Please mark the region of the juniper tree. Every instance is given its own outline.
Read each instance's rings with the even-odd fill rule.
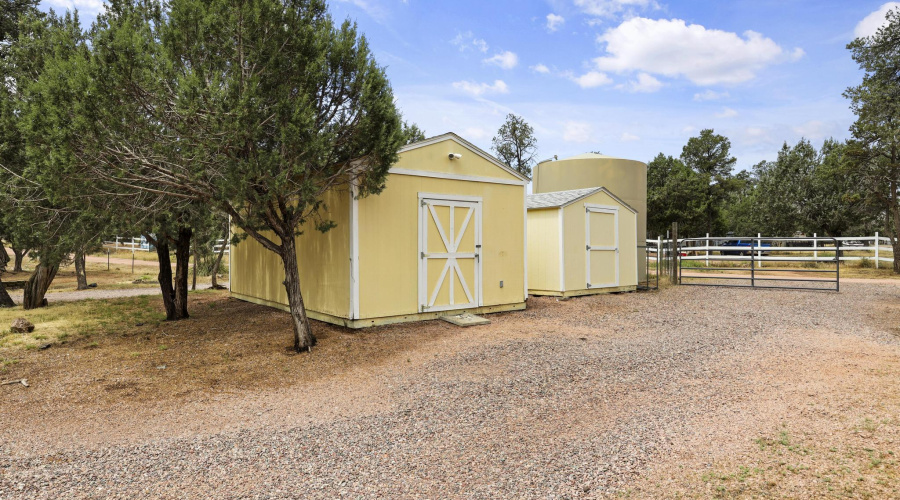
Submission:
[[[296,351],[309,349],[315,342],[306,313],[300,282],[296,237],[309,230],[327,231],[335,226],[323,201],[326,191],[351,190],[358,197],[377,193],[384,189],[386,176],[403,142],[401,122],[385,72],[376,64],[366,40],[348,20],[336,27],[322,0],[174,0],[164,3],[148,0],[137,3],[114,0],[98,19],[92,40],[95,68],[91,136],[85,136],[84,153],[95,175],[122,188],[200,203],[228,214],[243,238],[251,238],[282,259]]]
[[[45,16],[34,13],[19,17],[18,38],[9,42],[6,56],[1,63],[5,78],[0,93],[0,166],[5,175],[0,195],[5,206],[4,219],[5,232],[20,249],[29,248],[37,263],[26,284],[22,305],[26,309],[41,307],[45,302],[44,297],[60,266],[70,262],[74,253],[76,262],[80,261],[80,283],[86,286],[83,264],[83,254],[95,245],[109,224],[109,206],[75,206],[69,202],[74,193],[68,191],[68,180],[53,170],[52,165],[71,161],[71,152],[65,148],[47,148],[50,143],[72,142],[73,128],[68,126],[46,126],[47,120],[68,108],[69,101],[48,99],[45,89],[48,82],[63,79],[69,81],[69,73],[88,57],[88,47],[76,15],[56,16],[52,11]]]

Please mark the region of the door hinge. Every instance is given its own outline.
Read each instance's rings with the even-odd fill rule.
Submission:
[[[426,206],[427,204],[426,199],[425,201],[424,199],[420,201],[421,206]]]
[[[586,250],[589,251],[591,250],[591,246],[590,245],[586,245]]]
[[[425,260],[426,256],[425,252],[421,252],[420,254],[420,258]]]
[[[589,283],[586,284],[587,289],[590,289],[591,288],[591,284]]]

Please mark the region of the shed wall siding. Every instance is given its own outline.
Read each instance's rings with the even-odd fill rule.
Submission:
[[[359,200],[360,310],[360,319],[367,319],[418,313],[419,231],[418,223],[419,193],[477,196],[482,198],[482,251],[483,305],[488,306],[523,303],[525,286],[524,209],[525,188],[521,186],[483,183],[402,175],[389,175],[386,189],[379,195]],[[431,147],[404,153],[399,163],[410,169],[425,170],[450,162],[440,147]],[[462,150],[463,159],[451,162],[461,164],[467,160],[465,175],[480,167],[473,154]],[[426,155],[422,165],[408,160],[413,153],[427,152],[432,149],[438,153]],[[506,173],[485,161],[486,167],[478,176],[495,172]],[[462,151],[458,147],[446,150]],[[503,280],[503,289],[498,285]]]
[[[556,208],[551,209],[529,210],[527,220],[528,281],[528,287],[532,290],[555,291],[562,291],[560,280],[560,261],[562,257],[560,253],[560,209]]]
[[[329,217],[336,222],[337,226],[324,234],[312,227],[304,229],[304,234],[298,237],[297,249],[302,293],[306,306],[309,310],[341,317],[348,317],[350,300],[349,212],[350,196],[346,191],[328,193],[324,198],[328,207]],[[234,294],[277,304],[287,305],[286,291],[283,285],[284,273],[280,257],[265,248],[250,237],[232,248],[231,290]],[[281,241],[273,233],[263,233],[277,242]]]

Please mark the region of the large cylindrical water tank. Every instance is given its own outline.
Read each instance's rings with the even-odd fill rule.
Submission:
[[[637,237],[636,246],[646,246],[647,231],[646,227],[647,215],[647,165],[643,162],[618,158],[593,153],[589,153],[559,160],[542,162],[533,169],[532,193],[540,193],[597,187],[604,187],[637,211]],[[646,260],[639,257],[639,273],[642,280],[646,272]],[[646,252],[639,252],[639,256],[644,256]]]

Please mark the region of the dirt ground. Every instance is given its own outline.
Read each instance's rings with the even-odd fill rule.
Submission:
[[[532,297],[525,312],[491,315],[492,325],[462,329],[437,321],[352,331],[315,322],[319,343],[312,353],[297,355],[287,350],[291,335],[286,314],[228,298],[224,291],[192,295],[192,319],[177,323],[153,321],[99,328],[95,333],[40,350],[0,349],[0,382],[27,378],[29,385],[0,385],[0,498],[118,497],[421,498],[708,498],[713,497],[900,498],[897,455],[900,451],[900,283],[848,283],[840,293],[715,289],[673,287],[654,293],[585,297],[564,302]],[[157,298],[144,298],[144,308],[160,308]]]

